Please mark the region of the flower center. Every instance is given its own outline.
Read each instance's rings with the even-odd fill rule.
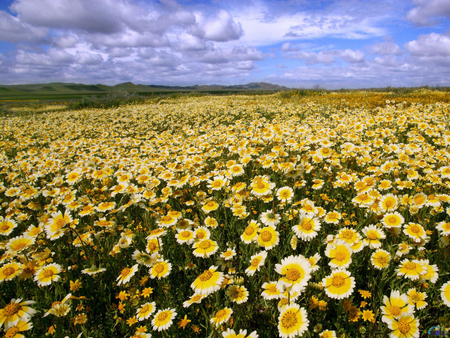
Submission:
[[[14,326],[10,328],[6,333],[4,337],[7,338],[11,338],[15,337],[18,332],[20,331],[18,327],[16,326]]]
[[[10,229],[9,225],[4,223],[4,224],[1,225],[0,230],[3,232],[5,232]]]
[[[344,231],[343,230],[342,237],[348,240],[350,240],[353,236],[353,232],[348,230]]]
[[[181,233],[181,237],[184,238],[189,238],[190,236],[190,232],[188,231],[184,231]]]
[[[163,312],[159,314],[158,317],[158,321],[165,321],[167,319],[168,315],[166,312]]]
[[[128,276],[129,272],[130,274],[131,269],[129,268],[124,268],[121,272],[121,276],[124,277]]]
[[[222,318],[226,316],[226,312],[223,308],[222,310],[219,310],[216,314],[216,318]]]
[[[150,305],[147,304],[143,306],[139,311],[142,315],[143,314],[150,310]]]
[[[281,320],[283,327],[287,328],[288,329],[292,327],[296,326],[297,322],[297,318],[296,318],[295,314],[291,313],[292,312],[287,312],[283,317]]]
[[[377,238],[377,234],[373,231],[367,233],[367,237],[371,240],[376,240]]]
[[[401,314],[401,310],[399,306],[395,305],[392,305],[390,309],[391,314],[394,316],[399,316]]]
[[[251,266],[255,268],[258,266],[261,261],[261,258],[259,257],[254,258],[251,262]]]
[[[403,320],[399,322],[398,328],[400,332],[404,334],[409,332],[410,330],[410,326],[408,322],[404,320]]]
[[[292,281],[297,281],[300,277],[301,279],[301,274],[299,270],[296,268],[290,268],[286,273],[286,278],[287,278]]]
[[[199,246],[201,249],[206,250],[210,248],[211,246],[211,245],[209,241],[204,241],[200,243]]]
[[[19,312],[20,308],[20,306],[16,303],[11,303],[7,305],[6,306],[3,310],[3,315],[7,317],[7,316],[11,316]]]
[[[56,222],[56,226],[57,224],[58,228],[62,228],[66,223],[66,220],[63,218],[58,219]]]
[[[412,227],[410,228],[413,233],[418,234],[420,232],[420,228],[416,225],[412,225],[414,226],[410,226]]]
[[[334,258],[339,261],[343,261],[346,257],[346,254],[344,252],[340,251],[338,251],[335,256]]]
[[[415,270],[416,268],[416,264],[412,262],[407,262],[405,265],[405,269],[410,270]]]
[[[308,231],[312,229],[312,226],[310,220],[306,221],[303,221],[301,224],[301,226],[303,229]]]
[[[269,242],[272,238],[272,234],[268,231],[265,231],[261,232],[261,238],[263,242]]]
[[[248,226],[245,230],[246,231],[244,231],[247,236],[248,236],[252,235],[255,231],[255,230],[252,226]]]
[[[8,267],[3,270],[3,274],[7,277],[8,277],[14,274],[16,270],[15,269],[14,267]]]
[[[199,276],[200,281],[204,282],[210,280],[213,275],[213,273],[211,271],[207,270]]]
[[[154,268],[155,270],[158,274],[163,272],[164,270],[164,265],[162,264],[157,264]]]
[[[345,282],[345,279],[341,276],[333,276],[332,281],[332,286],[336,287],[338,288],[343,286]]]
[[[44,269],[43,276],[45,278],[50,278],[54,275],[54,271],[53,271],[49,269],[45,270]]]

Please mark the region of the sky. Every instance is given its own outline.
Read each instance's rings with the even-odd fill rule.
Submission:
[[[435,86],[450,86],[450,0],[183,0],[0,0],[0,85],[36,83],[65,82],[114,85],[125,82],[153,85],[204,85],[213,84],[230,85],[254,82],[267,82],[294,88],[308,88],[319,87],[328,89],[353,88]]]

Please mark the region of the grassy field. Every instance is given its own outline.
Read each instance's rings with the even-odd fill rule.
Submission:
[[[393,91],[377,92],[285,91],[268,95],[201,96],[169,95],[143,99],[132,96],[88,99],[72,110],[68,103],[53,102],[53,107],[26,105],[11,107],[0,119],[2,170],[0,176],[0,328],[8,338],[22,332],[26,337],[192,337],[418,337],[437,325],[450,327],[450,97],[446,92],[420,89],[405,92]]]

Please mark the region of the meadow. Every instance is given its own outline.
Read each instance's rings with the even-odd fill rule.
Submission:
[[[265,95],[170,97],[111,108],[61,109],[57,111],[25,111],[0,117],[0,204],[0,329],[6,337],[221,337],[225,338],[288,337],[419,337],[435,326],[450,327],[450,95],[424,89],[405,94],[358,92],[284,92]]]

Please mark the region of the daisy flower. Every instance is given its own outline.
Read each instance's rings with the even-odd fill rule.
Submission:
[[[200,241],[199,241],[194,244],[194,248],[195,250],[193,252],[194,256],[199,257],[205,258],[209,257],[215,253],[218,249],[219,248],[216,242],[212,240],[208,239],[204,239]]]
[[[268,226],[273,226],[273,227],[280,223],[281,218],[279,214],[274,213],[272,210],[268,210],[268,211],[262,213],[260,217],[261,222],[265,225]]]
[[[436,229],[439,230],[440,234],[444,236],[450,235],[450,222],[442,221],[436,225]],[[1,224],[0,226],[1,228]]]
[[[173,309],[168,308],[163,310],[159,310],[155,315],[151,322],[153,330],[158,332],[161,331],[166,330],[172,325],[173,321],[177,314],[177,312]]]
[[[380,210],[384,213],[388,212],[392,212],[396,210],[398,206],[398,197],[392,194],[388,194],[384,196],[383,196],[380,201],[379,203],[380,207]]]
[[[399,267],[395,270],[397,271],[397,275],[401,276],[405,276],[407,278],[412,280],[416,280],[418,279],[427,272],[422,262],[418,260],[413,260],[403,259],[405,260],[401,261]]]
[[[309,322],[306,310],[298,305],[294,303],[283,308],[279,316],[278,321],[278,328],[280,336],[284,338],[291,338],[302,335],[308,328]]]
[[[325,253],[327,257],[331,258],[329,265],[333,268],[347,268],[351,264],[352,260],[351,256],[353,251],[348,243],[342,240],[338,239],[334,243],[327,246]]]
[[[61,266],[58,264],[55,263],[51,264],[45,265],[38,270],[35,275],[34,279],[40,287],[45,286],[52,284],[52,282],[56,282],[60,279],[60,275],[59,274],[62,270]]]
[[[0,283],[4,281],[9,281],[13,279],[17,276],[22,272],[22,265],[16,262],[10,262],[0,267]]]
[[[273,188],[275,188],[275,183],[270,182],[269,178],[265,176],[256,176],[255,179],[254,177],[250,186],[252,188],[251,193],[258,197],[261,197],[270,193],[271,193]]]
[[[188,308],[191,305],[195,303],[198,304],[202,302],[200,301],[206,297],[206,295],[200,295],[202,294],[193,293],[195,294],[191,296],[190,299],[182,303],[184,308]]]
[[[439,269],[438,269],[437,265],[431,265],[428,260],[421,260],[422,263],[426,270],[426,273],[421,276],[419,280],[419,282],[429,281],[430,282],[434,284],[438,279],[439,275],[438,273]]]
[[[256,221],[250,221],[249,225],[246,228],[243,233],[240,237],[243,242],[247,244],[249,244],[256,239],[258,235],[259,225]]]
[[[13,229],[17,227],[17,223],[13,220],[9,218],[3,218],[1,215],[0,218],[0,235],[7,236],[13,231]]]
[[[260,270],[260,269],[264,264],[265,260],[267,256],[267,251],[262,251],[262,252],[255,254],[254,255],[250,257],[250,265],[245,271],[245,272],[248,276],[252,276],[256,273],[255,272]]]
[[[159,226],[163,228],[168,228],[176,224],[178,219],[170,215],[166,215],[161,217],[157,220],[158,227]]]
[[[319,338],[336,338],[337,336],[336,337],[336,332],[332,330],[325,330],[320,333],[319,334]]]
[[[311,276],[312,269],[310,264],[308,260],[301,255],[294,256],[292,255],[282,259],[281,264],[276,264],[275,269],[276,272],[283,276],[279,281],[277,287],[282,290],[286,287],[291,287],[291,291],[296,291],[300,293],[304,288],[307,284]]]
[[[401,215],[397,212],[392,212],[394,213],[389,213],[385,214],[384,218],[382,219],[382,223],[388,228],[401,228],[402,224],[404,223],[404,219],[402,215]]]
[[[70,214],[65,210],[63,214],[61,211],[54,213],[53,212],[52,216],[44,226],[47,236],[50,240],[54,240],[59,238],[64,235],[64,231],[63,227],[70,224],[73,220]]]
[[[386,250],[380,249],[378,249],[372,254],[370,259],[372,264],[375,268],[380,270],[387,267],[389,264],[391,258],[390,254]]]
[[[342,218],[341,214],[335,211],[331,211],[333,212],[328,212],[324,220],[327,224],[338,224],[340,219]]]
[[[410,223],[403,229],[403,233],[405,234],[412,239],[412,240],[417,243],[421,243],[419,242],[426,237],[426,234],[424,228],[420,225],[416,223]]]
[[[31,300],[22,302],[22,299],[11,299],[10,303],[6,305],[3,309],[0,309],[0,327],[4,325],[4,328],[7,330],[12,327],[18,324],[20,320],[24,321],[28,321],[33,315],[37,313],[37,311],[28,306],[37,303]]]
[[[369,225],[362,229],[362,231],[365,236],[363,240],[369,247],[373,249],[377,249],[381,247],[381,239],[385,239],[386,237],[385,233],[375,225]]]
[[[278,199],[283,202],[288,203],[290,203],[293,197],[294,193],[292,188],[288,187],[283,187],[278,189],[276,194]]]
[[[381,306],[382,314],[382,322],[388,323],[394,319],[394,318],[398,318],[401,314],[408,313],[413,313],[413,305],[409,304],[409,300],[407,294],[401,294],[399,290],[391,291],[390,297],[384,296],[383,299],[384,306]]]
[[[450,307],[450,280],[443,285],[442,286],[440,290],[441,292],[441,296],[442,300],[446,306]]]
[[[282,293],[281,292],[277,287],[277,283],[276,281],[272,281],[270,282],[266,282],[262,284],[262,288],[265,290],[261,293],[261,295],[265,300],[269,300],[276,299],[280,298],[280,297]]]
[[[24,338],[26,337],[18,332],[21,332],[27,331],[33,328],[33,324],[30,322],[25,320],[25,321],[20,319],[17,323],[9,328],[5,333],[5,338]]]
[[[138,269],[138,264],[136,264],[129,268],[127,267],[123,269],[122,270],[120,274],[117,278],[116,280],[118,281],[117,285],[124,285],[128,283],[130,279],[134,276]]]
[[[233,247],[231,250],[230,248],[228,249],[220,255],[225,261],[231,260],[232,258],[236,256],[236,251]]]
[[[276,230],[274,226],[268,226],[261,229],[257,238],[258,244],[266,250],[270,250],[276,246],[279,242],[279,234]]]
[[[189,244],[193,243],[194,239],[194,232],[190,230],[182,230],[177,233],[176,236],[177,243],[182,244]]]
[[[321,257],[319,253],[314,254],[316,255],[307,258],[307,259],[311,266],[312,272],[314,272],[318,270],[320,268],[318,264],[317,266],[318,261],[322,258]]]
[[[393,319],[387,323],[389,328],[393,331],[388,335],[392,338],[419,338],[420,333],[419,328],[419,324],[420,326],[419,320],[415,318],[411,313],[405,313],[397,318]]]
[[[344,269],[335,269],[330,275],[326,277],[322,280],[322,284],[326,293],[328,297],[335,299],[342,299],[346,298],[352,294],[355,286],[355,281],[354,277],[352,277],[350,272]]]
[[[218,271],[216,266],[212,266],[207,270],[206,270],[191,284],[191,288],[193,289],[195,293],[202,295],[208,295],[215,292],[219,290],[222,283],[224,279],[222,272]]]
[[[213,200],[211,201],[209,201],[203,205],[202,210],[207,214],[218,209],[219,205],[218,203]]]
[[[150,272],[150,276],[152,279],[156,278],[160,279],[168,276],[172,270],[172,266],[170,262],[167,262],[163,260],[163,261],[158,262],[151,267]]]
[[[136,311],[136,318],[140,321],[142,321],[149,318],[152,313],[156,310],[156,303],[154,302],[148,302],[144,304]]]
[[[427,294],[422,292],[418,292],[415,288],[412,288],[407,291],[407,295],[409,299],[409,304],[414,305],[419,310],[424,308],[427,306],[427,302],[425,302],[426,297],[427,299]]]
[[[317,236],[318,232],[321,228],[319,219],[315,217],[315,214],[301,211],[299,215],[300,221],[299,219],[300,224],[294,225],[292,229],[297,237],[305,241],[309,241]]]
[[[231,308],[224,308],[216,312],[213,318],[210,319],[210,322],[217,327],[222,324],[228,321],[233,311]]]
[[[226,293],[230,298],[234,303],[235,301],[238,305],[239,304],[245,303],[248,299],[248,294],[249,296],[248,290],[243,286],[235,285],[231,285],[228,289]]]

